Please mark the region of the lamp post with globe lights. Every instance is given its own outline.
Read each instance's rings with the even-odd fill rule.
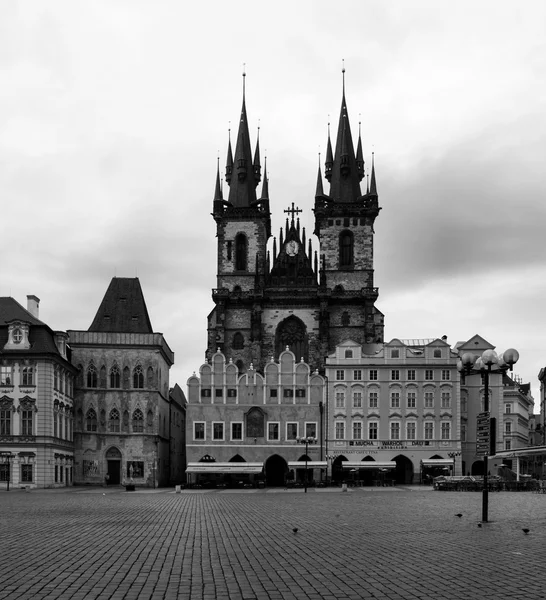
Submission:
[[[307,493],[307,483],[308,485],[307,479],[308,471],[307,467],[308,463],[308,448],[309,444],[316,444],[317,440],[315,437],[310,436],[306,437],[297,437],[296,440],[297,443],[305,444],[305,467],[304,488],[304,492]]]
[[[491,418],[489,406],[489,377],[492,372],[503,374],[508,370],[513,371],[513,366],[519,359],[519,353],[514,349],[509,349],[498,355],[493,349],[487,349],[479,356],[469,352],[462,354],[457,366],[462,375],[479,374],[483,376],[484,394],[483,411],[478,414],[477,433],[477,454],[483,454],[483,484],[482,507],[482,522],[488,522],[488,456],[496,454],[496,418]]]
[[[455,452],[448,452],[448,456],[453,460],[452,470],[452,474],[454,477],[455,473],[455,461],[456,457],[460,456],[461,454],[460,450]]]

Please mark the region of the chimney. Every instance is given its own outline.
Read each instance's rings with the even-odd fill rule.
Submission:
[[[39,319],[39,306],[40,300],[37,296],[33,295],[27,295],[27,310],[37,319]]]

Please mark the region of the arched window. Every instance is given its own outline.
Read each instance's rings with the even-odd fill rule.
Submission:
[[[348,312],[346,311],[345,310],[342,314],[341,321],[342,325],[345,326],[349,326],[350,324],[350,316]]]
[[[141,365],[137,365],[134,370],[133,373],[133,388],[139,389],[143,389],[144,387],[144,374]]]
[[[132,421],[132,426],[133,432],[144,432],[144,419],[142,411],[140,409],[136,409],[133,414]]]
[[[121,386],[121,376],[119,368],[116,363],[111,367],[110,374],[110,387],[113,388],[120,388]]]
[[[353,234],[349,231],[345,231],[340,234],[339,242],[340,254],[340,267],[353,267]]]
[[[153,369],[150,365],[147,370],[147,387],[149,388],[153,388],[154,386],[154,374]]]
[[[244,348],[244,337],[241,332],[236,332],[233,337],[232,347],[235,349],[239,350]]]
[[[277,356],[288,347],[294,353],[297,363],[303,358],[306,363],[308,360],[308,337],[305,325],[300,319],[294,316],[290,316],[279,324],[276,331],[275,347]]]
[[[90,364],[87,370],[87,387],[90,388],[97,388],[98,384],[97,370],[95,366],[92,364]]]
[[[247,271],[247,237],[241,233],[236,236],[235,245],[235,269],[241,271]]]
[[[119,432],[120,430],[120,416],[119,411],[115,408],[110,411],[109,418],[109,422],[108,424],[110,433],[111,432]]]
[[[92,407],[87,411],[86,418],[86,431],[92,432],[96,432],[97,430],[97,416],[95,411]]]

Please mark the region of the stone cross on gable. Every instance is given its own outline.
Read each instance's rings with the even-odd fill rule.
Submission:
[[[291,213],[292,217],[291,216],[293,222],[294,220],[294,216],[298,214],[304,212],[300,209],[295,207],[295,205],[293,201],[292,203],[292,207],[287,209],[282,212],[289,213]]]

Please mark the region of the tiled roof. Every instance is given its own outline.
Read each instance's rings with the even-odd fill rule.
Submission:
[[[12,297],[0,297],[0,326],[14,320],[20,320],[33,325],[44,325],[44,323],[35,317]]]
[[[114,277],[109,286],[93,321],[88,331],[101,332],[132,333],[153,333],[152,327],[142,291],[138,278],[120,278]]]

